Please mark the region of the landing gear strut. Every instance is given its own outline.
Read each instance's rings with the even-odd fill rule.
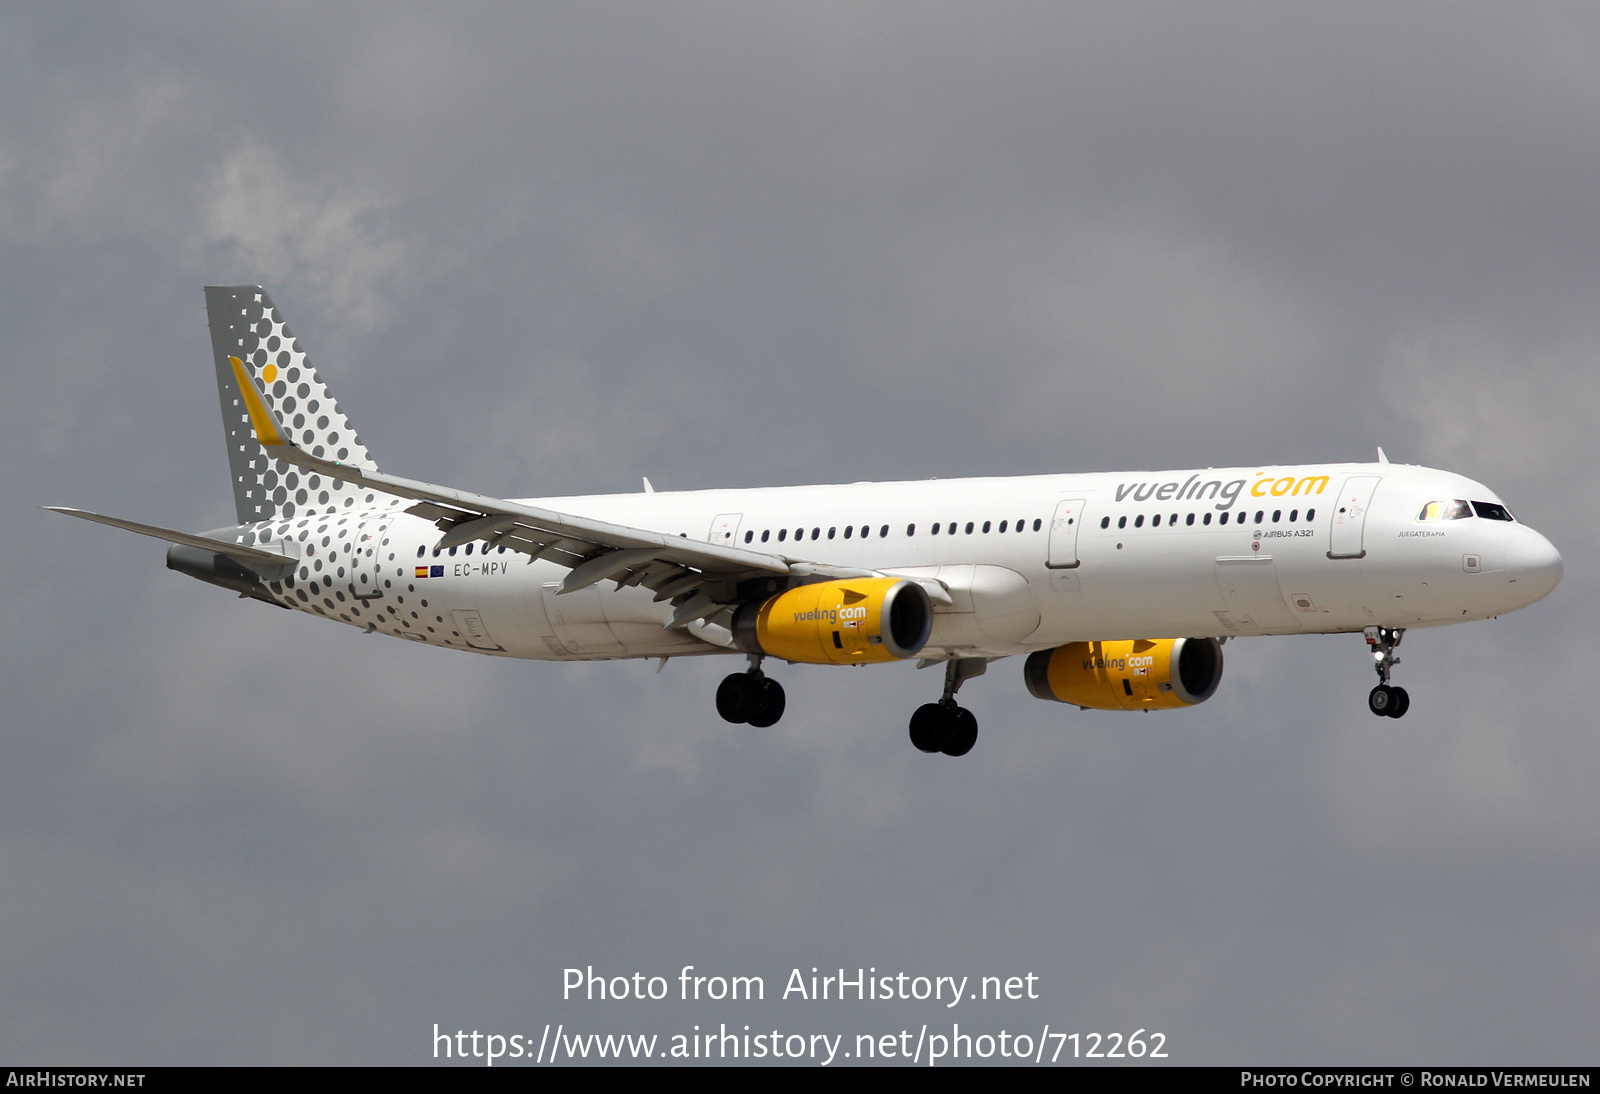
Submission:
[[[966,679],[980,675],[986,670],[987,662],[979,657],[947,661],[944,694],[939,702],[922,705],[915,711],[910,721],[910,738],[915,747],[926,753],[941,752],[950,756],[964,756],[975,744],[978,728],[975,716],[955,702],[954,696]]]
[[[1364,633],[1375,660],[1375,666],[1380,682],[1369,694],[1369,708],[1374,715],[1400,718],[1408,711],[1410,703],[1409,695],[1403,687],[1389,685],[1391,670],[1401,662],[1394,654],[1405,632],[1402,628],[1366,627]]]
[[[750,667],[746,672],[730,674],[719,685],[716,695],[716,708],[722,718],[731,723],[746,723],[759,728],[765,728],[776,724],[784,712],[786,704],[784,689],[777,681],[766,677],[761,670],[761,654],[750,654]]]

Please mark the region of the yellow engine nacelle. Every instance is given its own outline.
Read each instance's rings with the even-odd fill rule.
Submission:
[[[819,582],[800,586],[757,604],[744,605],[736,615],[733,628],[736,644],[749,651],[771,655],[792,662],[815,664],[852,664],[886,662],[915,656],[929,640],[932,624],[932,605],[927,593],[915,582],[893,578],[870,578]]]
[[[1099,710],[1143,710],[1179,708],[1203,702],[1214,694],[1220,682],[1223,665],[1221,646],[1215,638],[1088,642],[1073,643],[1031,654],[1025,665],[1025,679],[1032,696]]]

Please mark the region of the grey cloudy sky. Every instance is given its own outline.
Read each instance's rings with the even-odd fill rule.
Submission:
[[[422,1062],[433,1022],[450,1029],[686,1032],[697,1021],[853,1034],[959,1020],[965,1029],[1162,1030],[1177,1063],[1592,1062],[1600,966],[1599,746],[1592,707],[1600,263],[1600,13],[1581,4],[829,4],[299,5],[10,5],[0,12],[0,538],[7,569],[0,727],[0,1056],[17,1063]],[[1075,712],[1028,698],[1018,663],[1001,662],[962,692],[984,731],[962,762],[917,755],[904,738],[907,714],[939,691],[933,672],[784,668],[790,713],[770,731],[724,725],[711,706],[726,661],[553,665],[454,656],[285,615],[163,570],[159,545],[38,511],[62,503],[193,529],[232,521],[200,285],[266,283],[386,471],[515,497],[659,488],[1358,459],[1388,454],[1484,479],[1564,553],[1568,576],[1553,597],[1513,617],[1408,637],[1400,677],[1415,701],[1403,723],[1367,715],[1368,657],[1355,636],[1231,642],[1222,690],[1202,708],[1147,718]],[[771,999],[792,967],[1040,976],[1041,1000],[952,1013],[921,1005],[563,1005],[560,970],[587,963],[614,972],[763,974]]]

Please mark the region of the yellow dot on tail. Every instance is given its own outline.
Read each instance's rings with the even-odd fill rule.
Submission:
[[[268,364],[263,371],[263,378],[265,382],[270,384],[276,379],[278,372],[276,364]]]

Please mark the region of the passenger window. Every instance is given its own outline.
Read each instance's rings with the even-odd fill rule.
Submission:
[[[1185,522],[1186,526],[1192,526],[1195,522],[1195,514],[1191,513],[1187,514]]]
[[[913,537],[915,534],[916,524],[908,524],[906,533],[908,537]]]
[[[472,543],[468,543],[465,548],[465,555],[473,555],[474,544]]]
[[[787,529],[783,528],[778,531],[778,542],[785,542],[787,535]]]
[[[1178,518],[1178,514],[1174,514],[1176,513],[1170,515],[1168,522],[1169,526],[1177,524]]]
[[[1015,524],[1015,531],[1019,533],[1025,531],[1025,519],[1023,520],[1018,520]]]
[[[974,530],[974,523],[969,521],[965,526],[965,534],[971,535]]]
[[[749,543],[753,540],[753,530],[746,530],[744,538],[744,542]]]
[[[761,537],[761,542],[765,543],[769,541],[770,530],[763,530]]]
[[[1282,510],[1275,510],[1272,514],[1272,523],[1279,523],[1282,515]]]
[[[1309,522],[1314,521],[1316,510],[1314,509],[1308,509],[1306,516],[1306,520]]]
[[[940,523],[936,522],[931,528],[931,535],[939,535],[942,527]]]
[[[949,522],[947,529],[947,534],[952,535],[956,534],[957,526],[955,522]]]
[[[1264,511],[1257,511],[1255,515],[1255,523],[1258,525],[1263,523],[1264,515]]]
[[[836,527],[830,527],[828,531],[827,538],[830,540],[834,540],[836,533]],[[812,538],[816,538],[815,534]]]
[[[991,531],[991,522],[985,521],[982,526],[982,531],[985,535]]]
[[[1108,528],[1110,523],[1110,519],[1108,515],[1107,517],[1102,517],[1101,527],[1103,530]],[[1002,531],[1004,530],[1002,527]]]
[[[426,549],[424,545],[419,545],[417,552],[417,557],[420,558],[424,557]]]
[[[1033,522],[1033,531],[1038,532],[1041,528],[1041,520],[1037,518]]]
[[[862,526],[860,530],[860,538],[868,538],[870,535],[870,526]],[[884,534],[887,535],[887,528],[885,525]]]
[[[1125,529],[1127,524],[1127,520],[1126,516],[1121,516],[1118,521],[1118,525],[1119,529]]]
[[[1144,522],[1144,515],[1141,514],[1136,517],[1134,524],[1135,528],[1139,528],[1143,526]]]
[[[1296,522],[1298,515],[1298,510],[1291,510],[1289,517],[1289,521],[1292,523]]]
[[[814,541],[819,539],[821,535],[821,531],[820,527],[813,527],[811,538]]]
[[[1209,526],[1212,522],[1212,513],[1208,512],[1204,514],[1202,524]]]
[[[852,538],[854,530],[853,526],[846,526],[844,533],[844,538],[848,539]],[[830,533],[830,539],[831,537],[831,531]]]
[[[1152,527],[1159,527],[1161,524],[1162,518],[1160,514],[1155,514],[1152,519]]]
[[[1009,521],[1002,521],[998,527],[998,533],[1004,533],[1007,531],[1009,525]]]
[[[456,557],[458,548],[455,546],[451,546],[448,551],[449,556]]]
[[[880,538],[886,538],[889,534],[889,525],[882,525],[880,531]]]

